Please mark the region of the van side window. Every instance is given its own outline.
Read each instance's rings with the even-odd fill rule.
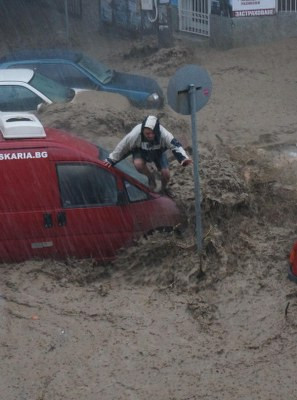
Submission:
[[[61,198],[63,208],[68,208],[88,206],[107,205],[113,205],[117,204],[118,191],[117,190],[116,179],[111,173],[101,168],[91,164],[63,164],[57,165],[57,169]]]
[[[130,202],[134,202],[146,200],[148,199],[148,194],[143,191],[135,186],[129,182],[128,181],[124,181],[125,186]]]

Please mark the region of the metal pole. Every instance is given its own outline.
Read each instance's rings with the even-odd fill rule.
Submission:
[[[66,34],[66,38],[68,42],[69,36],[69,26],[68,9],[68,0],[64,0],[64,6],[65,14],[65,18]]]
[[[192,138],[193,150],[193,159],[194,163],[193,167],[194,171],[195,196],[196,225],[196,239],[197,249],[199,253],[202,251],[202,237],[203,235],[202,231],[201,214],[200,193],[199,170],[199,157],[197,136],[196,119],[196,88],[194,84],[190,84],[189,89],[190,100],[191,114]]]

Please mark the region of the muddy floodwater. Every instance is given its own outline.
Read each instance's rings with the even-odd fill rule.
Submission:
[[[202,203],[203,253],[198,255],[195,245],[195,205],[193,172],[191,168],[182,168],[170,157],[171,187],[184,217],[183,233],[155,234],[122,251],[115,262],[104,266],[97,265],[93,260],[68,260],[64,262],[48,260],[29,261],[19,264],[0,264],[0,397],[4,400],[137,400],[252,400],[295,400],[297,396],[296,376],[297,360],[297,285],[287,279],[288,257],[292,244],[297,238],[297,195],[296,191],[297,123],[296,102],[297,39],[293,38],[266,45],[221,51],[197,45],[178,37],[172,49],[159,49],[147,38],[135,41],[119,37],[115,38],[93,35],[73,43],[72,47],[83,49],[85,53],[113,67],[154,77],[166,92],[168,81],[178,68],[186,64],[197,64],[207,69],[212,80],[213,90],[211,100],[197,115]],[[153,111],[134,108],[123,98],[99,93],[84,93],[76,104],[47,106],[38,115],[43,124],[64,129],[110,149],[136,124]],[[189,117],[178,115],[167,106],[157,112],[162,124],[176,136],[191,153],[191,126]],[[9,49],[3,41],[0,49],[3,54]],[[152,47],[149,55],[143,50]]]

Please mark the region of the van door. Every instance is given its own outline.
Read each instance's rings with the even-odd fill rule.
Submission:
[[[159,196],[155,197],[149,196],[148,192],[137,186],[125,178],[124,179],[124,185],[129,201],[125,208],[126,213],[131,215],[133,226],[134,236],[138,237],[146,233],[154,231],[158,229],[169,230],[176,225],[180,224],[181,220],[180,213],[176,205],[172,200],[165,196]]]
[[[29,148],[16,150],[12,149],[0,150],[0,183],[1,187],[0,206],[0,218],[1,222],[0,239],[0,261],[19,261],[34,257],[45,257],[53,254],[54,244],[49,233],[50,229],[53,225],[53,221],[48,211],[52,209],[54,204],[58,204],[59,195],[56,175],[49,161],[47,149]]]
[[[132,241],[133,231],[132,218],[118,203],[118,184],[116,175],[100,165],[87,162],[60,162],[55,165],[59,184],[60,198],[60,210],[57,210],[55,217],[55,235],[60,238],[56,245],[58,254],[66,254],[80,258],[93,257],[97,259],[106,260],[113,258],[117,250]]]
[[[91,257],[101,260],[107,260],[113,258],[117,250],[132,241],[133,233],[132,217],[118,203],[118,184],[116,176],[102,167],[88,162],[66,162],[56,163],[50,160],[47,150],[29,148],[16,151],[8,150],[0,152],[0,181],[2,189],[0,200],[0,215],[2,228],[0,232],[0,262],[16,262],[32,258],[59,258],[76,257],[80,258]]]

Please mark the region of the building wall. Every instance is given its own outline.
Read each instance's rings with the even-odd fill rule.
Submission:
[[[284,38],[297,36],[297,13],[278,13],[272,16],[244,17],[231,18],[213,14],[210,14],[210,29],[209,46],[224,49],[264,43]],[[96,31],[101,27],[106,30],[106,24],[102,15],[102,6],[105,2],[113,9],[110,29],[115,30],[119,27],[128,31],[133,31],[136,35],[141,34],[145,31],[152,32],[156,32],[157,24],[147,23],[147,13],[141,11],[140,4],[140,0],[101,0],[101,9],[100,6],[100,0],[82,0],[82,21],[84,28],[90,31]],[[177,0],[171,0],[169,8],[170,12],[171,28],[172,31],[178,32],[178,4]],[[121,20],[118,15],[123,16]],[[194,40],[196,35],[192,35]],[[119,20],[115,21],[116,16]]]
[[[210,15],[210,36],[209,41],[211,47],[226,49],[234,47],[238,47],[264,43],[270,42],[284,38],[297,36],[297,13],[279,13],[273,16],[255,17],[247,17],[231,18],[214,15]]]
[[[96,31],[99,29],[100,23],[99,6],[100,8],[100,0],[95,0],[87,1],[83,0],[82,3],[82,22],[85,28],[91,32],[92,31]]]

